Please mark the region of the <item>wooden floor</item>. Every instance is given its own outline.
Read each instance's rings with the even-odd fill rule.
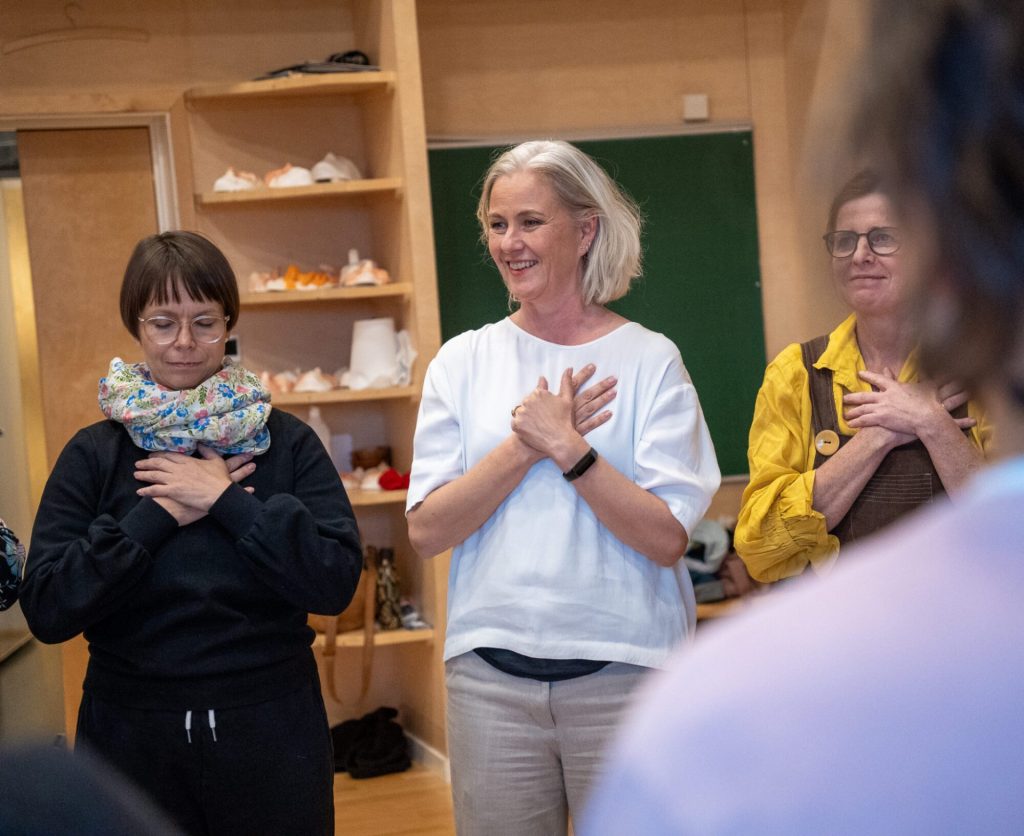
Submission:
[[[336,830],[337,836],[451,836],[455,834],[449,785],[436,773],[415,763],[412,768],[404,772],[367,779],[355,780],[345,773],[336,774],[334,791]]]

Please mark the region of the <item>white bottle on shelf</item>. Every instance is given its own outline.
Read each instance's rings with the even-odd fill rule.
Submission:
[[[312,405],[309,410],[308,425],[312,428],[319,438],[324,447],[329,456],[331,452],[331,432],[329,427],[322,415],[318,406]]]

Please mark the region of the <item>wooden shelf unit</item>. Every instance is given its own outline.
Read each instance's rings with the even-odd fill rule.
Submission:
[[[399,191],[402,185],[402,178],[386,177],[327,183],[315,183],[311,185],[278,188],[262,187],[239,191],[210,191],[196,194],[197,206],[232,205],[282,201],[305,200],[316,198],[334,198],[342,196],[369,195],[377,193],[389,193]]]
[[[294,392],[278,394],[273,396],[272,403],[277,406],[303,406],[333,404],[339,404],[349,402],[372,401],[395,399],[412,399],[417,397],[419,393],[419,388],[414,386],[405,387],[369,388],[360,390],[344,389],[336,389],[324,392]]]
[[[245,289],[250,274],[297,265],[301,271],[344,266],[352,248],[390,272],[392,285],[243,294],[242,314],[234,330],[243,363],[257,372],[320,367],[331,373],[348,365],[353,323],[363,318],[390,317],[407,332],[417,353],[409,386],[274,395],[272,404],[307,419],[310,407],[317,405],[332,434],[350,433],[355,449],[386,444],[392,448],[392,465],[404,472],[411,466],[413,436],[424,371],[440,345],[440,335],[415,0],[339,0],[339,12],[352,23],[352,43],[380,67],[379,71],[289,77],[196,87],[184,93],[171,122],[190,139],[175,150],[178,192],[194,199],[181,202],[182,226],[202,231],[223,249]],[[368,703],[396,705],[406,729],[435,750],[446,752],[442,651],[444,628],[447,558],[421,561],[409,546],[404,514],[406,491],[351,491],[364,544],[393,549],[401,587],[433,629],[386,631],[375,635],[376,652]],[[350,159],[361,171],[362,179],[300,187],[229,192],[212,192],[213,183],[230,167],[262,176],[286,163],[310,168],[328,152]],[[339,690],[358,687],[358,678],[343,664],[336,679]],[[341,647],[362,646],[362,632],[339,636]],[[328,699],[331,722],[348,718],[330,714],[342,708]],[[355,691],[342,700],[349,707],[356,704]]]
[[[370,490],[354,489],[347,491],[348,497],[354,508],[384,505],[400,504],[404,507],[407,495],[407,490]]]
[[[374,635],[374,646],[379,647],[420,643],[432,643],[435,638],[435,630],[431,628],[408,630],[402,628],[393,630],[378,630]],[[362,630],[340,632],[337,636],[337,648],[358,648],[364,646],[365,638]],[[312,645],[316,648],[322,648],[325,644],[325,636],[318,632]]]
[[[185,102],[191,108],[200,108],[246,98],[264,98],[335,94],[339,95],[375,92],[393,92],[397,81],[395,72],[367,70],[340,73],[318,74],[294,73],[285,77],[247,81],[231,84],[205,86],[191,89],[184,95]]]
[[[387,285],[375,286],[332,287],[307,290],[273,291],[240,294],[242,306],[305,304],[324,301],[346,301],[397,297],[408,298],[412,292],[412,284],[407,282],[395,282]]]

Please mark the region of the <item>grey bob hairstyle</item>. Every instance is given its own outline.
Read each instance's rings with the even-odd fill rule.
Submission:
[[[594,159],[567,142],[555,140],[534,140],[511,147],[497,157],[485,174],[477,214],[485,243],[489,232],[488,214],[491,195],[495,182],[501,177],[524,171],[535,172],[544,176],[577,223],[591,217],[596,220],[595,236],[588,253],[583,256],[582,292],[585,304],[605,304],[626,295],[633,280],[641,275],[642,250],[640,236],[643,220],[637,206]]]

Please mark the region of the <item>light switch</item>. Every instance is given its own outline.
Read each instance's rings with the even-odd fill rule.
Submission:
[[[688,122],[707,121],[709,118],[709,104],[707,94],[683,94],[683,121]]]

